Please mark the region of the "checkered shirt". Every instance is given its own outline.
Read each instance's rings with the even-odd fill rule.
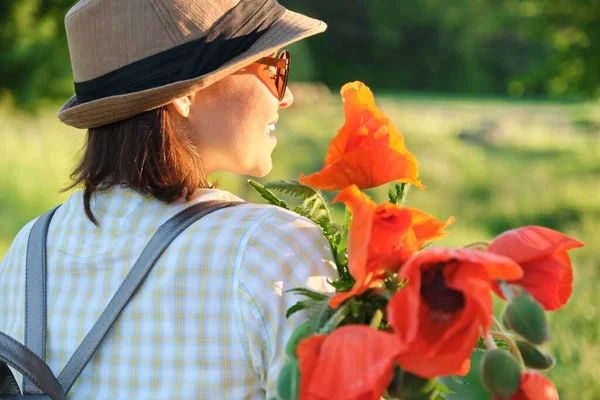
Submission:
[[[330,247],[318,227],[308,220],[286,210],[266,205],[246,204],[213,212],[192,225],[170,245],[125,309],[69,393],[69,399],[269,399],[276,397],[275,387],[279,371],[286,361],[283,349],[292,329],[303,319],[301,315],[286,320],[284,312],[300,298],[285,291],[295,287],[307,287],[323,291],[329,289],[326,279],[335,275]],[[91,207],[100,224],[98,229],[85,217],[81,192],[76,192],[57,211],[50,226],[48,238],[48,328],[46,362],[57,376],[95,322],[158,227],[190,204],[181,202],[168,205],[121,187],[115,187],[94,197]],[[21,230],[0,265],[0,330],[23,343],[24,337],[25,273],[26,244],[33,221]],[[240,200],[229,192],[206,188],[191,203],[209,200]]]

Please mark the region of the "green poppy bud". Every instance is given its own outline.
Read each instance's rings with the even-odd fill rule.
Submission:
[[[296,359],[292,359],[283,367],[280,373],[277,384],[277,392],[281,400],[296,400],[299,395],[300,373],[298,361]]]
[[[528,341],[535,344],[542,344],[550,339],[550,333],[546,317],[542,306],[530,296],[526,294],[521,294],[513,299],[504,310],[503,321],[505,325]]]
[[[554,358],[528,342],[523,340],[516,340],[516,344],[520,352],[524,362],[526,366],[533,369],[542,370],[546,370],[551,368],[554,366],[555,362]]]
[[[519,388],[521,377],[522,368],[518,361],[507,351],[502,349],[495,349],[487,351],[482,360],[481,374],[483,384],[490,393],[497,398],[506,400],[511,398],[515,394]]]
[[[436,398],[437,394],[437,382],[432,379],[423,378],[409,373],[396,366],[394,373],[394,377],[387,390],[388,396],[393,399],[412,400],[432,400]]]
[[[290,357],[296,357],[296,350],[298,345],[300,341],[312,335],[313,333],[308,322],[305,322],[295,328],[286,345],[285,352]]]

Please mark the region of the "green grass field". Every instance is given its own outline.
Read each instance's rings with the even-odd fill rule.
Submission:
[[[407,202],[441,219],[454,215],[458,221],[449,228],[450,235],[439,244],[458,246],[482,239],[489,239],[504,230],[522,225],[537,224],[561,230],[586,243],[586,247],[572,252],[575,271],[574,294],[569,304],[558,313],[550,315],[553,338],[547,349],[557,357],[558,365],[549,374],[559,389],[562,399],[600,399],[600,297],[595,286],[600,283],[600,127],[600,106],[588,104],[570,104],[411,96],[388,95],[378,97],[378,103],[404,132],[408,148],[419,158],[422,181],[428,189],[411,191]],[[0,243],[0,257],[4,254],[19,227],[68,196],[57,192],[68,182],[68,175],[82,143],[84,132],[62,126],[55,117],[55,107],[34,116],[27,116],[0,106]],[[317,103],[305,102],[282,112],[277,132],[280,143],[274,154],[274,169],[268,180],[295,178],[301,173],[310,173],[320,169],[327,144],[344,120],[339,99],[335,96]],[[243,178],[220,173],[221,187],[253,201],[259,201]],[[373,195],[383,202],[387,188],[372,190]]]

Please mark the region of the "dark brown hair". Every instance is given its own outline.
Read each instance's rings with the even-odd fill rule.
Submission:
[[[73,182],[66,190],[82,185],[84,189],[84,207],[86,215],[94,224],[99,225],[91,209],[90,200],[95,192],[117,185],[124,185],[144,195],[151,196],[168,204],[184,196],[189,200],[199,187],[212,187],[208,182],[204,173],[201,160],[190,138],[189,134],[176,130],[174,120],[165,106],[136,115],[128,119],[102,126],[88,129],[86,143],[83,149],[80,162],[71,175]]]

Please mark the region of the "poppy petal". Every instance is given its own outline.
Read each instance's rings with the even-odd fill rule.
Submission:
[[[511,400],[559,400],[558,391],[552,382],[544,376],[534,371],[527,371],[521,374],[521,381],[519,389],[511,398]]]
[[[352,223],[350,227],[348,241],[348,257],[349,263],[348,267],[351,274],[357,281],[362,281],[366,276],[366,268],[368,256],[368,246],[371,236],[373,215],[377,207],[375,203],[371,200],[354,185],[352,185],[340,192],[332,202],[343,202],[352,214]]]
[[[307,176],[301,174],[299,181],[303,183],[322,190],[340,190],[349,185],[354,184],[363,189],[377,187],[390,182],[404,182],[413,184],[420,188],[424,187],[418,177],[418,166],[412,161],[390,148],[387,144],[380,143],[366,145],[353,151],[348,151],[343,155],[335,160],[325,164],[321,171]]]
[[[395,359],[402,349],[397,337],[390,333],[375,330],[364,325],[347,325],[335,330],[320,343],[316,363],[302,363],[304,349],[302,341],[298,349],[298,354],[300,358],[301,378],[301,400],[311,395],[316,395],[320,398],[333,400],[350,399],[359,399],[378,400],[383,394],[393,377]],[[307,350],[310,358],[315,353],[313,344],[309,343]],[[301,368],[313,367],[310,371]],[[303,374],[307,371],[306,378]]]
[[[510,283],[523,288],[547,310],[552,311],[558,309],[567,303],[572,292],[572,284],[573,278],[572,269],[569,257],[566,252],[551,255],[533,262],[521,263],[524,273],[523,277]],[[500,297],[507,300],[497,284],[493,284],[493,288],[495,293]]]
[[[411,267],[407,268],[408,262],[403,267],[400,274],[402,278],[406,277],[411,273],[410,269],[415,268],[419,269],[421,264],[432,263],[447,262],[451,260],[461,260],[461,262],[469,263],[483,266],[490,279],[495,280],[516,280],[523,276],[523,270],[519,265],[509,258],[499,255],[487,252],[471,249],[432,248],[423,251],[417,254],[412,258]]]
[[[435,340],[444,328],[441,324],[429,323],[421,323],[418,335],[409,345],[406,350],[397,357],[397,361],[402,368],[410,372],[423,377],[430,378],[460,373],[464,375],[465,363],[469,358],[477,342],[480,333],[477,324],[470,323],[467,318],[461,318],[454,324],[460,328],[453,331],[454,333],[441,342]],[[463,311],[467,316],[472,313],[471,305],[467,304]],[[421,321],[425,321],[429,318],[422,314]]]
[[[467,363],[482,330],[486,332],[491,324],[493,311],[490,286],[493,279],[512,276],[521,276],[522,271],[518,264],[508,258],[470,249],[450,249],[439,248],[422,251],[410,258],[400,270],[399,277],[408,279],[407,285],[392,297],[388,305],[387,317],[394,331],[407,349],[399,355],[398,361],[403,369],[424,377],[432,377],[465,372]]]
[[[300,341],[297,348],[297,352],[300,371],[301,371],[300,388],[300,399],[307,399],[309,391],[309,384],[314,373],[315,367],[318,361],[321,347],[327,336],[325,335],[314,335]]]
[[[345,118],[345,123],[338,131],[336,137],[330,142],[323,167],[320,171],[309,176],[301,175],[299,180],[303,183],[324,190],[340,190],[349,185],[354,184],[363,189],[375,187],[394,181],[411,183],[419,187],[424,188],[418,177],[418,163],[416,157],[406,149],[403,136],[382,111],[377,108],[372,92],[361,82],[356,81],[345,85],[341,89]]]
[[[575,239],[551,229],[539,226],[526,226],[507,231],[496,237],[490,245],[488,251],[509,257],[519,263],[529,262],[537,259],[545,257],[553,253],[566,251],[573,248],[582,247],[583,244]]]

